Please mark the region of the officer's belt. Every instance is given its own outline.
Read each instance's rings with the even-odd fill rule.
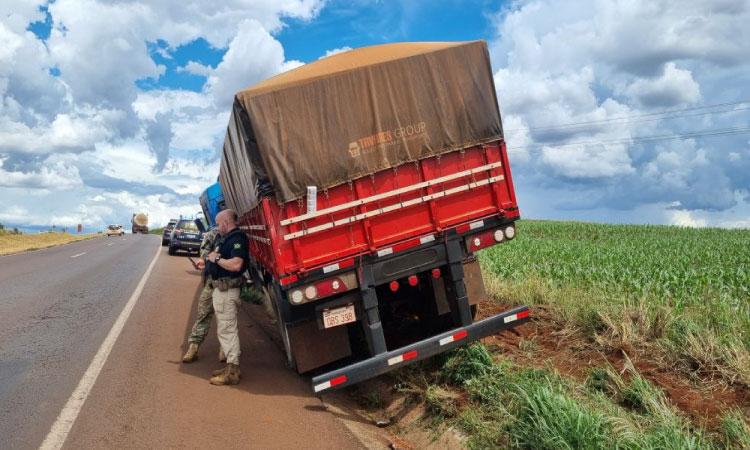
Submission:
[[[231,288],[238,288],[242,286],[244,280],[242,276],[238,277],[223,277],[215,279],[209,276],[206,281],[206,284],[211,288],[217,288],[221,291],[225,291]]]

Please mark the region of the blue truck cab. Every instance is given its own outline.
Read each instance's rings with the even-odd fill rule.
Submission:
[[[221,189],[220,183],[216,182],[201,193],[199,200],[204,216],[210,228],[214,228],[216,225],[216,215],[222,210],[226,209],[226,204]]]

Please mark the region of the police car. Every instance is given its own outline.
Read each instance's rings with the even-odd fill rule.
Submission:
[[[205,227],[202,221],[198,219],[179,219],[170,234],[168,252],[170,255],[174,255],[178,250],[182,250],[192,252],[199,252]]]

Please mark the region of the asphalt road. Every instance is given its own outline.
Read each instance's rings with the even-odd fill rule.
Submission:
[[[155,254],[158,238],[146,235],[126,235],[122,237],[103,237],[44,250],[0,257],[0,367],[0,447],[24,449],[38,447],[58,413],[79,381],[96,351]]]
[[[199,289],[199,276],[185,257],[167,255],[157,235],[126,235],[122,237],[105,237],[50,249],[0,258],[0,387],[0,448],[38,449],[158,251],[159,256],[127,321],[71,428],[62,448],[362,448],[361,442],[310,390],[309,381],[286,369],[280,350],[246,313],[240,315],[242,355],[242,381],[238,386],[218,387],[208,384],[211,370],[222,366],[216,359],[218,348],[214,324],[196,362],[188,365],[181,363]]]

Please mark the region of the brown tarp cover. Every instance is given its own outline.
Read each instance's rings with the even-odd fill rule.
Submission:
[[[263,196],[273,194],[281,203],[304,197],[308,185],[322,190],[391,167],[501,138],[502,130],[487,47],[484,41],[462,42],[397,43],[361,48],[327,57],[266,80],[236,94],[223,149],[219,180],[229,207],[243,213],[254,207]]]

